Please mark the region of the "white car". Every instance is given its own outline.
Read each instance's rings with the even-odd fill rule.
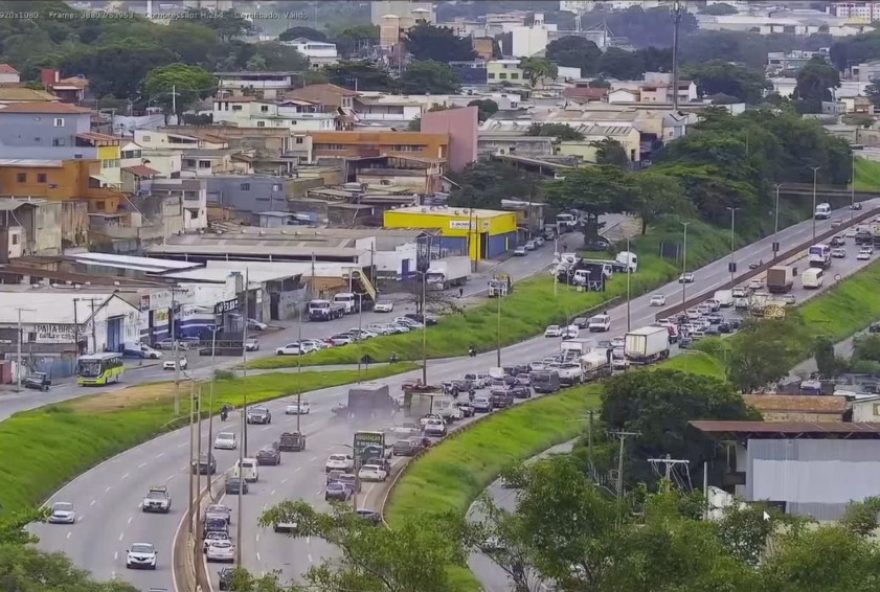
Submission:
[[[423,324],[407,317],[397,317],[394,319],[394,323],[405,326],[411,329],[420,329],[424,327]]]
[[[288,405],[285,410],[285,414],[290,415],[302,415],[310,413],[310,404],[304,401],[298,404],[296,403]]]
[[[650,306],[666,306],[666,297],[661,294],[656,294],[651,296],[650,302]]]
[[[76,521],[76,514],[72,503],[64,502],[57,502],[52,505],[50,513],[47,521],[52,524],[74,524]]]
[[[379,465],[371,464],[367,464],[362,466],[358,473],[358,476],[361,481],[385,481],[388,476],[387,472]]]
[[[188,362],[186,358],[180,358],[176,365],[174,360],[167,360],[163,362],[163,370],[175,370],[177,366],[181,370],[186,370],[188,367]]]
[[[157,553],[154,546],[148,543],[133,543],[127,551],[126,560],[126,567],[130,569],[148,569],[155,570],[157,566]]]
[[[580,328],[576,325],[567,325],[562,331],[562,335],[561,335],[563,339],[574,339],[578,337],[580,333]]]
[[[831,250],[831,256],[834,258],[846,258],[847,254],[847,253],[846,249],[842,248],[835,248]]]
[[[845,229],[844,235],[845,237],[850,238],[855,238],[857,234],[857,228],[852,227]]]
[[[695,276],[693,272],[687,272],[681,274],[678,281],[680,283],[694,283],[695,279]]]
[[[748,287],[749,290],[759,290],[763,288],[764,284],[763,279],[754,279],[749,282]]]
[[[550,325],[545,329],[544,336],[547,337],[562,337],[562,328],[558,325]]]
[[[374,306],[374,311],[377,312],[389,313],[393,311],[393,302],[389,301],[377,301]]]
[[[244,346],[246,351],[257,351],[260,349],[260,345],[258,339],[254,338],[248,338],[245,342]]]
[[[248,319],[248,330],[262,331],[267,329],[268,325],[255,319]]]
[[[277,348],[276,349],[276,355],[301,355],[306,353],[305,348],[299,342],[293,342],[295,343],[290,343]]]
[[[300,347],[304,353],[309,353],[323,349],[327,347],[327,344],[323,341],[311,339],[305,339],[299,342]]]
[[[524,256],[528,253],[527,252],[526,248],[523,246],[519,246],[514,249],[513,254],[515,256]]]
[[[205,535],[203,546],[203,552],[207,553],[208,547],[220,541],[224,541],[231,542],[229,535],[225,532],[221,531],[208,531]]]
[[[352,456],[347,454],[331,454],[328,458],[325,464],[325,471],[329,472],[334,470],[338,470],[344,472],[350,472],[354,467],[354,460]]]
[[[235,562],[235,546],[230,540],[216,540],[208,546],[205,554],[207,562]]]
[[[221,432],[216,437],[213,445],[215,449],[230,450],[235,450],[237,447],[237,435],[232,432]]]
[[[625,339],[622,337],[613,337],[615,338],[611,339],[611,343],[612,349],[617,348],[623,348],[625,344]]]
[[[442,419],[430,418],[425,422],[424,429],[425,436],[446,436],[447,430],[445,423]]]
[[[864,247],[859,250],[857,256],[857,260],[869,260],[873,254],[873,248],[869,247]]]

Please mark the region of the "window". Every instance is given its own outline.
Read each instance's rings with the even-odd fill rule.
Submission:
[[[13,246],[18,245],[19,241],[19,235],[15,234],[11,234],[10,236],[12,243]]]
[[[257,122],[257,127],[260,128],[266,127],[265,123],[266,122],[261,120]]]
[[[210,169],[211,167],[211,162],[208,160],[199,160],[198,164],[198,168],[203,169]]]
[[[266,113],[269,111],[268,105],[261,105],[260,110],[261,112]]]
[[[52,145],[56,147],[61,146],[65,146],[66,144],[66,139],[64,138],[53,138]]]
[[[238,112],[242,111],[242,105],[233,105],[232,107],[232,111],[234,112]]]
[[[151,142],[151,136],[147,135],[144,135],[141,139],[145,142]]]
[[[54,127],[64,127],[65,123],[65,122],[64,118],[54,118]]]
[[[495,79],[495,77],[496,77],[494,72],[491,72],[487,73],[487,78],[490,79]]]
[[[240,186],[241,191],[250,191],[250,184],[248,183],[242,183]]]
[[[27,174],[25,173],[17,173],[16,178],[17,182],[20,183],[26,183],[27,181]]]
[[[41,141],[41,137],[34,137],[34,142],[36,143],[40,143]]]
[[[76,159],[82,159],[83,157],[84,156],[80,153],[78,153],[74,155],[75,160]]]
[[[499,73],[498,78],[504,80],[502,79],[507,79],[507,73]]]
[[[47,181],[47,175],[44,173],[38,173],[37,176],[37,182],[40,183],[46,183]]]
[[[517,73],[513,72],[512,74],[511,72],[510,78],[513,80],[519,79],[519,73]]]
[[[302,144],[303,142],[303,138],[301,137],[296,137],[295,139],[295,143],[298,144]]]
[[[185,167],[192,168],[196,168],[198,162],[194,159],[184,159],[183,162],[183,166]]]
[[[281,184],[273,184],[272,187],[272,191],[275,192],[280,192],[281,190]]]
[[[96,201],[95,205],[97,210],[102,211],[104,211],[105,207],[105,202],[103,201]]]

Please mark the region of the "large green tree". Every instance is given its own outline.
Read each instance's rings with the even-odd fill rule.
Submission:
[[[334,34],[332,37],[333,42],[337,45],[337,49],[340,55],[346,58],[350,58],[357,55],[360,51],[377,44],[379,40],[379,26],[364,24],[345,28]]]
[[[447,565],[464,562],[467,530],[461,521],[448,517],[428,517],[407,521],[393,530],[375,526],[340,504],[335,506],[330,513],[318,512],[304,501],[285,501],[261,514],[260,525],[269,527],[278,522],[297,523],[297,528],[292,535],[298,538],[319,537],[337,548],[341,556],[311,567],[305,576],[308,582],[317,589],[328,592],[342,592],[352,590],[360,592],[447,592],[451,586],[450,576]]]
[[[618,141],[611,138],[604,138],[591,144],[597,149],[596,154],[596,163],[602,165],[610,165],[624,168],[628,167],[631,161],[623,145]]]
[[[426,23],[422,23],[410,29],[406,34],[404,44],[408,52],[417,60],[431,60],[446,63],[454,61],[465,61],[472,60],[476,55],[472,47],[470,38],[459,38],[451,28],[434,26]]]
[[[72,53],[60,63],[63,76],[85,75],[90,80],[90,90],[98,96],[113,95],[119,98],[135,99],[138,95],[142,81],[151,70],[173,63],[176,59],[175,54],[168,49],[146,42],[132,42],[128,44],[101,46]]]
[[[183,113],[198,101],[212,95],[216,92],[216,80],[211,73],[199,67],[178,63],[161,67],[148,72],[144,82],[144,93],[153,101],[162,106],[167,121],[169,115],[175,115],[179,125]]]
[[[624,171],[614,166],[603,165],[577,169],[566,173],[565,178],[551,183],[547,188],[548,202],[560,208],[578,208],[586,214],[585,235],[589,240],[598,236],[598,217],[604,214],[623,211],[623,205],[629,202],[632,189],[631,177]]]
[[[285,30],[279,34],[278,39],[280,41],[291,41],[298,38],[304,38],[313,41],[323,42],[327,41],[327,35],[324,33],[313,28],[305,26],[294,26]]]
[[[759,323],[747,323],[740,332],[738,339],[734,341],[728,360],[728,376],[732,383],[745,392],[750,392],[783,378],[795,362],[788,348],[786,337],[792,333],[786,324],[774,319],[769,319]]]
[[[676,177],[648,170],[631,176],[634,186],[629,195],[628,201],[621,206],[623,210],[640,218],[642,235],[646,234],[648,227],[658,221],[661,217],[669,215],[689,216],[694,213],[694,208],[685,195],[682,183]]]
[[[547,80],[555,80],[558,74],[558,67],[552,62],[546,58],[536,57],[530,57],[521,59],[519,66],[523,71],[524,75],[529,81],[532,87],[542,84]]]
[[[395,84],[387,71],[368,61],[341,61],[333,66],[326,66],[323,70],[329,82],[347,88],[368,91],[393,91]]]
[[[732,385],[721,380],[670,370],[657,370],[650,372],[632,372],[612,378],[606,383],[602,396],[601,419],[608,428],[640,433],[629,446],[628,453],[631,460],[627,469],[627,479],[632,482],[651,482],[656,479],[647,463],[647,458],[660,458],[669,454],[674,458],[688,460],[692,475],[702,473],[703,462],[714,457],[714,444],[699,432],[688,425],[690,421],[699,419],[740,420],[758,417],[744,403],[742,398]]]
[[[749,104],[758,104],[763,98],[765,91],[770,89],[771,85],[761,73],[719,60],[715,60],[699,64],[689,65],[684,69],[684,73],[695,81],[701,96],[709,96],[719,94],[729,95]]]
[[[629,80],[640,79],[645,71],[645,65],[639,54],[614,47],[609,47],[598,60],[596,68],[598,73],[606,77],[624,80]]]
[[[499,110],[498,104],[492,99],[476,99],[469,102],[467,106],[476,106],[478,109],[478,121],[482,122],[489,118]]]
[[[459,207],[469,207],[491,209],[499,209],[502,199],[510,199],[541,200],[545,183],[543,178],[533,173],[522,171],[514,166],[499,160],[481,159],[470,165],[459,173],[450,173],[450,178],[457,184],[450,196],[450,204]]]
[[[459,81],[455,72],[446,64],[434,61],[420,61],[408,65],[398,82],[398,89],[405,94],[449,94],[457,92],[459,88]]]
[[[794,94],[799,110],[806,113],[821,113],[821,102],[832,100],[832,89],[840,87],[840,76],[838,71],[832,66],[820,58],[813,58],[797,73],[797,83]]]
[[[550,42],[547,46],[545,52],[546,58],[559,66],[580,68],[582,76],[587,76],[596,72],[596,66],[602,52],[594,42],[578,36],[565,36]]]
[[[0,544],[0,590],[14,592],[138,592],[138,588],[118,580],[100,584],[90,579],[88,573],[74,567],[68,558],[59,553],[50,554],[41,552],[29,545],[13,544]]]

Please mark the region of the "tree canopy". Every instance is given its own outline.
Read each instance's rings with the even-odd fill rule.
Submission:
[[[211,73],[197,66],[175,63],[152,70],[147,74],[144,84],[144,93],[162,107],[167,119],[168,115],[177,115],[179,125],[183,112],[190,108],[197,100],[213,95],[216,90],[216,80]]]
[[[454,188],[449,199],[450,205],[458,207],[468,207],[492,209],[499,209],[502,199],[522,199],[533,200],[543,197],[544,181],[541,177],[533,173],[522,171],[510,164],[501,161],[481,159],[473,163],[462,171],[450,173],[450,178],[459,186]]]
[[[469,102],[467,106],[474,106],[478,107],[478,121],[483,122],[499,110],[498,104],[493,99],[476,99]]]
[[[714,60],[699,64],[690,65],[684,68],[683,73],[695,81],[700,95],[706,97],[718,94],[728,95],[749,104],[756,104],[761,102],[765,91],[773,87],[767,80],[762,73],[745,68],[720,60]]]
[[[385,70],[368,61],[341,61],[334,65],[327,66],[323,69],[328,82],[347,88],[368,91],[380,91],[391,92],[395,87],[395,82]]]
[[[574,36],[565,36],[550,42],[547,46],[545,52],[546,58],[559,66],[580,68],[582,76],[596,73],[596,65],[602,53],[595,43],[582,37]]]
[[[457,92],[460,87],[458,77],[448,64],[435,61],[420,61],[409,64],[398,81],[398,90],[405,94],[449,94]]]
[[[546,58],[534,57],[530,57],[521,59],[519,66],[530,83],[534,87],[548,79],[553,80],[558,76],[558,69],[556,65]]]
[[[836,69],[820,58],[812,58],[798,73],[794,97],[799,111],[803,113],[821,113],[821,102],[831,100],[832,96],[831,89],[840,87],[840,75]]]
[[[407,51],[413,55],[414,59],[421,61],[431,60],[446,63],[454,61],[465,61],[472,60],[475,54],[469,38],[459,38],[452,29],[445,27],[438,27],[425,23],[421,23],[410,29],[407,33],[404,41]]]
[[[323,32],[317,30],[306,26],[293,26],[280,33],[278,37],[279,41],[290,41],[299,38],[303,38],[313,41],[327,42],[327,35]]]
[[[601,3],[597,8],[583,15],[582,26],[585,30],[592,27],[607,26],[616,36],[626,37],[632,45],[638,48],[644,48],[649,46],[660,47],[668,47],[672,46],[674,23],[668,6],[645,9],[640,6],[634,6],[625,10],[603,11]],[[679,29],[681,38],[686,38],[698,30],[697,19],[689,12],[683,11]]]

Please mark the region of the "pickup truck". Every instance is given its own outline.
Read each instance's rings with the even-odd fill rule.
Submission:
[[[167,487],[163,486],[152,486],[149,490],[142,502],[142,512],[149,512],[169,513],[171,508],[171,498],[167,491]]]
[[[560,385],[569,386],[581,383],[583,380],[583,370],[580,363],[574,362],[550,364],[547,368],[557,371]]]

